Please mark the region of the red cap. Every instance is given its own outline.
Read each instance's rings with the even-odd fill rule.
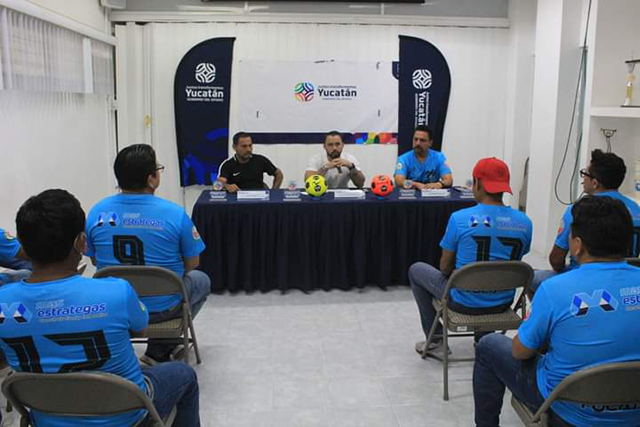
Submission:
[[[479,160],[473,170],[473,178],[482,180],[482,185],[486,192],[491,194],[507,192],[513,194],[509,184],[510,176],[509,169],[506,163],[499,159],[493,157]]]

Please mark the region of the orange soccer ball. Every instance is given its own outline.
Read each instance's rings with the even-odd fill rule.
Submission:
[[[373,193],[380,197],[385,197],[389,195],[393,190],[393,183],[391,178],[387,175],[377,175],[372,179],[371,184],[371,189]]]

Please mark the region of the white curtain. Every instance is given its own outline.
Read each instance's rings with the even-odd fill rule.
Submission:
[[[94,93],[114,94],[113,74],[113,48],[102,42],[91,40],[91,68],[87,68],[83,48],[83,41],[86,37],[72,31],[7,8],[0,7],[0,89],[23,91],[85,93],[87,79],[92,79]]]

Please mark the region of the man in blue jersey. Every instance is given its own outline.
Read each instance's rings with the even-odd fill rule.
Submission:
[[[588,167],[580,171],[580,175],[583,180],[583,190],[587,195],[600,196],[608,196],[620,200],[628,209],[634,225],[634,235],[627,256],[638,257],[640,250],[640,208],[636,202],[621,194],[618,190],[624,180],[626,173],[626,166],[623,159],[613,153],[605,153],[597,149],[592,151],[590,163]],[[556,274],[576,268],[577,264],[574,258],[570,257],[569,266],[564,265],[569,249],[569,235],[572,219],[571,206],[569,206],[563,216],[554,245],[549,256],[549,262],[554,270],[540,270],[535,272],[534,280],[530,287],[531,293],[535,292],[541,282]]]
[[[165,168],[157,163],[155,152],[151,146],[144,144],[136,144],[125,148],[119,152],[115,161],[114,169],[121,193],[102,200],[92,208],[87,218],[86,232],[88,247],[87,254],[98,268],[115,265],[146,265],[163,267],[171,270],[183,278],[192,313],[194,317],[203,305],[210,291],[210,279],[206,274],[195,269],[199,263],[199,255],[205,247],[196,228],[182,207],[153,195],[160,184],[160,172]],[[146,297],[142,299],[150,312],[150,324],[181,317],[181,295]],[[150,340],[146,353],[141,360],[149,365],[166,361],[177,355],[175,351],[186,350],[162,340]]]
[[[17,239],[9,232],[0,227],[0,286],[4,284],[22,280],[31,274],[31,264],[26,260],[26,256]]]
[[[396,186],[402,188],[410,182],[410,188],[425,189],[438,189],[451,187],[453,183],[452,173],[444,155],[440,152],[431,149],[433,135],[432,131],[428,126],[420,125],[415,128],[413,136],[413,150],[398,157],[396,169],[394,175]]]
[[[473,191],[477,206],[454,212],[449,219],[445,234],[440,243],[442,254],[439,270],[428,264],[419,261],[410,267],[408,275],[419,311],[424,335],[428,336],[431,326],[435,320],[436,312],[432,304],[433,297],[442,300],[448,279],[454,270],[476,261],[518,260],[529,251],[532,237],[532,222],[525,214],[503,204],[503,193],[512,191],[509,184],[510,176],[508,166],[502,161],[496,158],[486,158],[479,160],[473,171]],[[511,307],[515,291],[506,291],[487,293],[466,292],[453,289],[450,295],[449,307],[458,312],[469,314],[499,313]],[[432,340],[430,348],[426,349],[426,340],[416,343],[415,348],[419,355],[442,346],[442,325],[439,324],[435,332],[436,339]]]
[[[18,237],[33,264],[33,275],[28,279],[0,287],[0,348],[5,354],[11,367],[15,370],[38,373],[61,373],[96,370],[111,373],[128,379],[148,394],[162,418],[166,416],[177,406],[176,426],[199,426],[199,394],[196,372],[189,366],[179,361],[141,369],[130,342],[131,335],[143,331],[148,323],[148,312],[129,284],[120,278],[94,279],[80,277],[77,270],[85,248],[85,215],[77,199],[64,190],[48,190],[27,200],[19,210],[16,218]],[[55,427],[114,426],[130,426],[147,416],[144,410],[109,416],[72,418],[31,412],[35,425]]]
[[[492,334],[482,338],[477,347],[473,378],[475,409],[475,422],[477,427],[493,427],[499,425],[499,416],[506,386],[516,397],[535,411],[565,377],[579,370],[604,363],[640,360],[640,335],[635,333],[640,317],[640,269],[624,262],[632,237],[632,222],[628,210],[623,203],[610,197],[586,197],[573,206],[569,242],[570,253],[578,260],[579,267],[544,281],[534,296],[530,316],[523,322],[514,340],[500,334]],[[637,426],[640,419],[640,409],[634,405],[596,407],[557,401],[552,406],[552,419],[559,418],[566,423],[580,427]],[[543,356],[537,353],[547,344],[549,349]]]

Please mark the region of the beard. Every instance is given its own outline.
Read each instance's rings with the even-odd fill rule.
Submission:
[[[335,151],[328,153],[328,157],[333,160],[339,158],[341,154],[341,152]]]

